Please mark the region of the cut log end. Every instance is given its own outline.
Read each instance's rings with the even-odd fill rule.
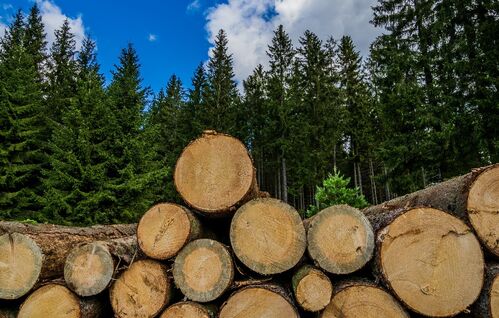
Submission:
[[[423,315],[434,317],[445,317],[454,315],[464,310],[476,300],[483,285],[484,275],[484,257],[479,243],[472,231],[460,220],[442,211],[431,208],[416,208],[407,211],[396,218],[377,235],[380,244],[378,264],[381,268],[380,272],[389,286],[395,293],[409,308]]]
[[[167,308],[159,318],[212,318],[210,311],[202,305],[194,302],[187,301],[183,302],[177,303]]]
[[[114,262],[111,254],[106,248],[97,242],[87,244],[74,248],[68,256],[66,260],[64,271],[64,277],[66,282],[71,289],[81,296],[90,296],[95,295],[103,291],[109,284],[112,278],[114,271]]]
[[[313,217],[309,223],[307,236],[308,242],[308,251],[311,257],[318,266],[331,273],[338,274],[349,274],[361,268],[372,258],[374,247],[374,237],[373,230],[370,223],[361,211],[347,205],[336,205],[323,210]]]
[[[467,205],[468,216],[479,238],[489,250],[497,256],[499,256],[499,164],[482,172],[472,184],[469,191]]]
[[[82,316],[80,305],[79,298],[67,288],[63,286],[55,284],[49,284],[37,289],[34,293],[29,296],[21,306],[18,316],[18,318],[45,318],[49,317],[66,318],[81,318]]]
[[[0,299],[16,299],[23,296],[31,290],[39,278],[42,266],[42,251],[34,241],[25,235],[17,233],[0,235]]]
[[[293,276],[292,283],[294,294],[297,302],[305,311],[316,312],[325,308],[330,302],[333,289],[330,279],[321,271],[311,266],[304,266],[297,271]]]
[[[137,240],[142,251],[149,257],[162,260],[174,257],[187,242],[199,235],[199,223],[195,217],[189,210],[179,205],[167,203],[162,203],[154,206],[145,213],[138,224],[137,233]]]
[[[176,257],[174,265],[173,274],[175,282],[185,296],[192,300],[202,302],[208,302],[214,300],[224,293],[231,285],[234,277],[234,268],[232,259],[230,253],[227,248],[220,243],[210,239],[200,239],[192,242],[185,246]]]
[[[251,193],[256,192],[255,173],[251,159],[245,146],[236,138],[222,134],[208,133],[195,140],[185,148],[178,160],[175,168],[174,177],[175,186],[182,197],[192,207],[207,214],[217,214],[225,212],[248,197]]]
[[[409,315],[405,312],[403,308],[391,295],[379,288],[374,286],[360,284],[356,284],[342,289],[334,295],[329,304],[322,313],[320,318],[355,318],[359,317],[368,318],[377,318],[381,317],[388,318],[409,318]]]
[[[121,318],[132,317],[152,317],[158,314],[170,300],[171,296],[171,284],[167,275],[167,267],[153,260],[141,260],[135,262],[125,271],[121,275],[110,288],[110,296],[112,308],[117,316]]]
[[[219,316],[221,318],[235,318],[239,317],[252,318],[270,317],[275,318],[299,318],[296,308],[280,293],[274,290],[261,286],[253,286],[249,287],[243,288],[231,295],[221,308]]]
[[[264,198],[252,200],[241,207],[236,213],[231,223],[230,234],[231,244],[236,255],[247,267],[256,272],[265,275],[277,274],[288,270],[295,266],[303,255],[306,248],[306,238],[304,226],[298,213],[293,207],[277,199]]]

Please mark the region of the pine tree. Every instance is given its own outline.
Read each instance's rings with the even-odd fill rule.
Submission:
[[[200,63],[196,69],[192,78],[191,87],[188,91],[187,102],[185,106],[185,112],[183,112],[186,117],[180,121],[185,124],[188,123],[188,129],[184,129],[188,132],[188,139],[191,140],[200,135],[203,129],[203,124],[202,111],[206,106],[206,97],[208,84],[206,74],[203,63]]]
[[[29,55],[32,57],[33,61],[37,68],[37,70],[40,75],[40,82],[42,79],[44,72],[43,68],[45,64],[47,58],[45,50],[46,50],[47,41],[45,39],[46,35],[44,32],[44,26],[42,20],[40,11],[36,2],[32,7],[28,16],[27,21],[25,36],[26,49]]]

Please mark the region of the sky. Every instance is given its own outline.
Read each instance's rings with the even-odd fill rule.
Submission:
[[[233,55],[235,76],[239,83],[249,75],[258,64],[267,65],[266,51],[276,27],[281,23],[297,46],[299,37],[308,29],[324,40],[331,36],[337,39],[344,35],[350,35],[363,56],[367,56],[369,45],[381,31],[373,27],[369,22],[372,17],[371,7],[377,0],[156,0],[129,1],[91,0],[83,1],[65,0],[0,0],[0,36],[5,29],[18,9],[28,12],[30,8],[36,1],[40,7],[49,43],[53,41],[53,33],[67,17],[79,47],[86,34],[96,41],[98,58],[103,73],[109,82],[114,64],[117,63],[120,50],[130,42],[134,44],[139,56],[144,86],[149,86],[156,92],[167,83],[169,77],[174,74],[180,77],[186,87],[189,87],[194,70],[199,64],[207,61],[217,33],[220,28],[226,29],[229,41],[229,52]]]

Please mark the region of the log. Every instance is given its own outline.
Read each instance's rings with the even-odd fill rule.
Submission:
[[[471,311],[474,317],[481,318],[499,318],[499,263],[487,264],[486,270],[485,283],[479,298],[473,306]]]
[[[374,247],[374,236],[372,227],[369,221],[361,211],[347,205],[335,205],[327,208],[321,211],[313,217],[308,223],[307,239],[308,243],[308,253],[317,266],[333,274],[350,274],[360,269],[372,258]]]
[[[32,289],[39,279],[40,274],[42,267],[43,258],[42,251],[34,241],[25,235],[17,233],[8,233],[0,236],[0,299],[17,299],[25,295]]]
[[[112,307],[116,317],[122,318],[133,317],[153,317],[159,314],[170,301],[172,296],[172,284],[167,274],[167,267],[156,261],[147,259],[134,262],[129,268],[122,273],[110,288],[109,293]]]
[[[148,256],[155,259],[164,260],[168,259],[176,255],[187,243],[200,237],[202,233],[201,225],[197,217],[186,208],[172,203],[162,203],[154,206],[143,215],[138,225],[137,232],[137,240],[142,251]]]
[[[296,271],[292,278],[292,288],[297,304],[306,311],[315,312],[322,310],[328,305],[331,299],[333,288],[331,281],[321,270],[309,265],[305,265]]]
[[[216,312],[209,307],[195,302],[189,301],[183,301],[185,302],[180,302],[172,305],[165,310],[159,318],[216,318]]]
[[[386,202],[379,205],[369,207],[363,210],[366,215],[370,215],[382,213],[387,210],[423,206],[430,206],[447,212],[463,220],[470,220],[472,225],[481,241],[488,250],[495,255],[499,257],[499,164],[475,169],[469,173],[403,196]]]
[[[34,225],[15,222],[6,222],[0,221],[0,235],[8,233],[18,233],[23,234],[31,238],[40,248],[44,256],[42,267],[39,279],[43,280],[63,277],[65,261],[72,248],[79,244],[130,236],[135,234],[136,225],[132,224],[126,225],[100,225],[89,227],[73,227],[43,224]]]
[[[362,282],[350,282],[343,283],[336,289],[331,301],[320,315],[319,318],[377,318],[381,317],[388,318],[409,318],[410,316],[405,311],[403,307],[391,295],[381,288],[373,284]]]
[[[86,297],[96,295],[108,288],[112,280],[118,272],[120,265],[125,265],[130,264],[137,254],[138,250],[136,236],[128,237],[105,241],[98,241],[81,245],[74,248],[66,259],[64,271],[64,278],[68,287],[80,296]]]
[[[245,287],[234,292],[222,306],[219,315],[220,318],[239,318],[237,317],[254,318],[268,317],[277,318],[300,318],[297,310],[288,296],[281,287],[273,285],[258,285]]]
[[[194,301],[203,302],[208,302],[216,299],[220,296],[231,286],[234,276],[234,267],[231,255],[228,249],[223,245],[215,240],[207,239],[200,239],[187,244],[180,252],[175,259],[173,270],[173,276],[176,285],[186,297]]]
[[[59,284],[48,284],[39,288],[26,299],[21,306],[17,318],[45,318],[49,317],[66,318],[90,318],[105,317],[106,314],[104,308],[100,302],[94,299],[90,300],[86,300],[80,299],[66,287]]]
[[[395,210],[376,217],[375,228],[388,221],[388,225],[377,232],[375,273],[380,275],[387,287],[410,309],[422,315],[433,317],[447,317],[455,315],[463,311],[476,300],[483,285],[484,265],[484,257],[478,240],[469,227],[461,220],[437,209],[421,207],[408,209]]]
[[[234,137],[212,131],[205,131],[201,137],[193,141],[184,149],[177,162],[174,172],[174,182],[177,190],[187,204],[194,209],[199,211],[208,216],[221,216],[234,213],[237,207],[258,195],[258,189],[256,181],[256,174],[251,157],[243,143]]]
[[[306,237],[305,230],[299,214],[293,207],[277,199],[263,198],[252,200],[238,209],[232,220],[230,230],[230,241],[234,252],[239,260],[250,269],[262,275],[269,275],[281,273],[290,269],[296,265],[302,257],[306,248]]]

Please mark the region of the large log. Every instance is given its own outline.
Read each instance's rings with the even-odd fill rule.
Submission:
[[[369,221],[361,211],[347,205],[335,205],[322,210],[308,221],[307,240],[309,254],[314,261],[316,265],[329,272],[335,274],[348,274],[356,271],[361,268],[372,258],[374,247],[374,236],[372,227]]]
[[[381,288],[373,284],[365,282],[347,282],[339,285],[336,289],[331,301],[321,314],[319,318],[377,318],[381,317],[388,318],[407,318],[411,317],[405,311],[403,307],[388,293]]]
[[[416,208],[395,210],[375,215],[377,219],[372,219],[374,227],[377,230],[375,272],[403,303],[412,310],[423,315],[433,317],[447,317],[456,315],[464,310],[476,300],[483,285],[484,263],[484,258],[479,242],[470,228],[461,220],[436,208]]]
[[[112,307],[116,317],[121,318],[130,318],[135,317],[140,318],[153,317],[159,314],[170,301],[172,296],[172,284],[168,275],[166,266],[154,260],[140,260],[135,262],[126,270],[121,274],[111,287],[109,292]]]
[[[174,183],[179,193],[189,206],[209,216],[220,216],[234,213],[236,207],[258,195],[258,189],[256,181],[256,173],[250,155],[242,142],[233,137],[211,131],[205,131],[201,137],[193,141],[184,149],[177,162],[174,173]]]
[[[264,317],[281,318],[300,318],[298,312],[289,297],[282,288],[274,285],[259,285],[255,286],[250,286],[242,288],[234,292],[222,306],[219,315],[220,318],[237,318],[241,317],[250,318],[260,318]]]
[[[183,301],[185,302],[180,302],[172,305],[165,310],[160,316],[160,318],[216,318],[216,311],[210,307],[195,302],[189,301]]]
[[[86,297],[99,294],[107,288],[121,267],[129,264],[136,258],[138,251],[137,242],[135,236],[128,237],[105,241],[98,241],[81,245],[74,248],[66,259],[64,271],[64,276],[67,286],[80,296]]]
[[[421,206],[430,206],[450,213],[463,220],[469,219],[479,238],[487,249],[498,257],[499,255],[499,163],[491,166],[475,169],[469,173],[431,186],[422,190],[402,196],[378,205],[369,207],[362,211],[367,215],[378,214],[388,210]]]
[[[163,260],[168,259],[176,255],[185,244],[200,237],[202,233],[201,224],[195,215],[186,208],[172,203],[162,203],[154,206],[143,215],[138,225],[137,232],[137,240],[142,251],[151,258]]]
[[[187,244],[180,252],[175,259],[173,271],[174,280],[176,285],[186,297],[194,301],[203,302],[209,302],[216,299],[224,293],[232,284],[234,276],[234,267],[231,255],[229,251],[225,246],[218,242],[210,239],[200,239]]]
[[[471,311],[474,317],[479,318],[499,318],[499,266],[498,262],[493,264],[488,264],[486,270],[485,283],[479,298],[473,306]]]
[[[82,243],[86,243],[95,241],[112,239],[130,236],[135,234],[136,224],[118,225],[100,225],[89,227],[73,227],[43,224],[36,225],[26,224],[15,222],[6,222],[0,221],[0,235],[8,233],[18,233],[23,234],[31,238],[41,249],[44,257],[42,267],[39,278],[44,280],[63,276],[65,261],[72,248]]]
[[[321,270],[309,265],[304,265],[295,272],[292,278],[292,288],[297,304],[306,311],[315,312],[322,310],[328,305],[331,299],[333,288],[331,281]]]
[[[277,199],[263,198],[250,201],[238,209],[231,222],[230,239],[233,250],[239,260],[250,269],[260,274],[269,275],[281,273],[290,269],[296,265],[302,257],[306,248],[306,240],[305,229],[298,213],[293,207]]]

